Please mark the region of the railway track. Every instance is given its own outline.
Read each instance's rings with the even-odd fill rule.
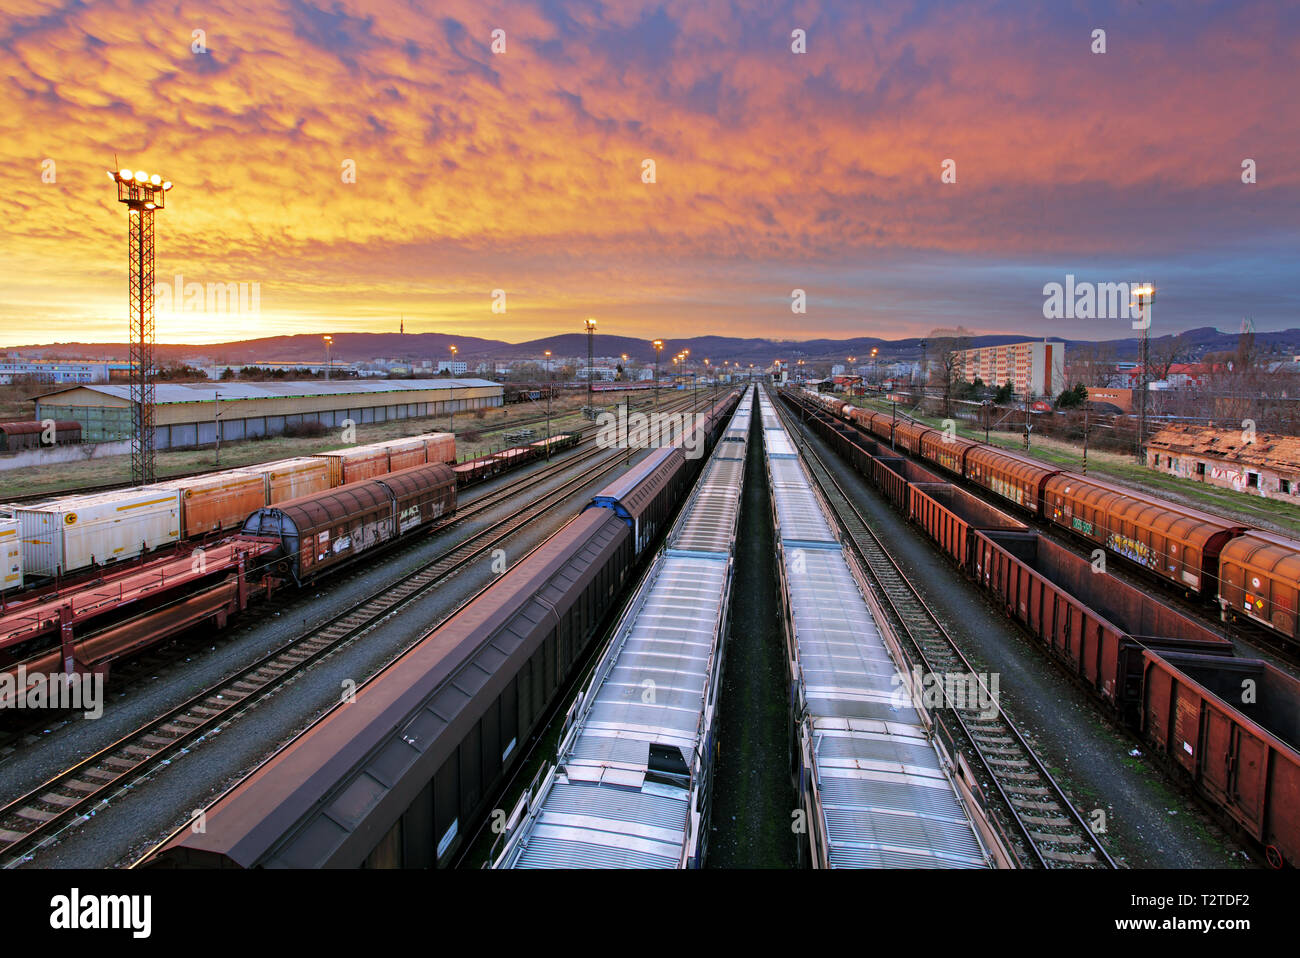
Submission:
[[[469,519],[526,488],[535,485],[600,455],[603,450],[590,449],[582,453],[561,459],[539,471],[530,473],[463,504],[454,515],[431,527],[429,534],[441,532]],[[66,723],[66,719],[52,724],[47,715],[38,721],[0,727],[0,764],[9,759],[23,746],[40,742],[36,729],[46,731]],[[160,666],[166,665],[168,657],[152,649],[143,653],[145,657],[139,669],[132,669],[132,662],[115,666],[115,674],[126,668],[128,677],[135,674],[154,674]],[[367,554],[368,559],[387,558],[418,541],[418,537],[393,542],[389,546]],[[592,424],[573,430],[581,435],[578,445],[588,442],[598,427]],[[689,408],[689,403],[679,399],[663,405],[663,412]],[[252,577],[262,571],[259,566],[248,570]],[[11,663],[10,669],[27,663]],[[82,638],[90,638],[97,634],[92,632]],[[185,641],[181,635],[173,641]],[[45,653],[39,651],[33,659]],[[207,638],[200,638],[200,645]]]
[[[447,550],[395,585],[381,589],[149,722],[100,751],[80,761],[0,809],[0,861],[6,869],[24,863],[28,855],[94,809],[104,806],[119,792],[222,727],[256,701],[275,691],[293,676],[357,638],[454,575],[466,563],[489,552],[535,518],[564,501],[574,490],[609,473],[625,458],[622,450],[602,458],[573,478],[483,529],[473,540]],[[437,528],[444,529],[482,510],[453,517]],[[516,484],[495,492],[484,498],[500,501]]]
[[[55,489],[34,493],[3,497],[3,504],[14,505],[40,501],[54,497],[84,495],[129,488],[132,483],[125,481],[118,481],[84,486]],[[546,415],[534,415],[494,425],[485,431],[489,435],[504,431],[546,422]],[[174,473],[157,476],[159,482],[191,478],[207,474],[217,470],[213,468],[194,471]],[[574,410],[552,416],[552,422],[561,415],[574,416]],[[584,426],[577,430],[561,430],[566,432],[583,431],[591,427]]]
[[[1013,722],[1003,711],[935,613],[929,607],[801,431],[783,403],[773,401],[828,504],[836,514],[899,635],[909,640],[927,673],[943,677],[945,703],[988,774],[1021,841],[1023,863],[1029,867],[1102,869],[1118,867]],[[953,697],[952,690],[978,688],[980,694]]]

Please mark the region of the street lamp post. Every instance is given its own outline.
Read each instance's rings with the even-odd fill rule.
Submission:
[[[1087,474],[1088,445],[1089,433],[1089,417],[1091,402],[1085,398],[1084,405],[1084,421],[1083,434],[1082,465],[1081,469],[1083,476]]]
[[[450,351],[451,359],[449,363],[449,372],[450,404],[449,430],[454,436],[454,420],[455,404],[454,387],[456,373],[454,368],[458,351],[458,347],[454,345],[450,345]]]
[[[328,382],[332,377],[332,336],[327,334],[323,336],[323,340],[327,353],[327,361],[326,378]]]
[[[597,322],[594,318],[589,318],[584,322],[588,340],[588,405],[587,418],[594,418],[595,414],[594,397],[594,384],[593,380],[594,370],[594,338]]]
[[[655,352],[655,378],[654,407],[657,412],[659,403],[659,361],[664,345],[662,340],[657,339],[652,342]]]
[[[544,352],[546,362],[547,380],[547,459],[550,459],[551,444],[549,441],[551,438],[551,396],[552,392],[551,371],[551,357],[552,353],[549,349]]]
[[[220,391],[214,391],[216,413],[214,417],[215,433],[215,461],[214,465],[219,466],[220,444],[221,444],[222,432],[220,422],[221,414],[219,406],[221,397]]]

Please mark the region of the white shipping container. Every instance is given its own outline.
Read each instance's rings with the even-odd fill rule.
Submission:
[[[23,584],[23,562],[20,523],[15,519],[2,519],[0,523],[0,582],[0,588],[6,591],[21,588]]]
[[[28,576],[66,574],[136,556],[180,540],[180,491],[154,488],[139,488],[90,495],[65,497],[17,509],[16,515],[21,525],[24,567]]]

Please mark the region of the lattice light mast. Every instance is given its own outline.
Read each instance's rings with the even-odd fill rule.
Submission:
[[[597,321],[592,317],[585,320],[584,327],[587,333],[588,359],[587,380],[588,408],[586,414],[588,418],[595,419],[594,388],[593,378],[594,370],[594,337],[597,325]]]
[[[155,338],[154,293],[155,259],[154,232],[154,212],[165,207],[165,195],[174,185],[157,175],[125,168],[107,173],[117,186],[118,200],[129,208],[129,307],[131,330],[130,364],[130,389],[133,414],[132,449],[132,482],[138,486],[155,482],[154,392],[154,342]]]
[[[1140,355],[1140,398],[1139,427],[1136,457],[1139,464],[1145,464],[1149,379],[1149,335],[1151,323],[1151,310],[1155,295],[1154,285],[1148,282],[1140,285],[1132,289],[1133,303],[1139,310],[1139,321],[1133,324],[1135,328],[1140,328],[1142,333]]]

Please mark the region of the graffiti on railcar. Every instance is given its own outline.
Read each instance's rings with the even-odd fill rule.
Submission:
[[[1107,547],[1117,553],[1145,566],[1155,567],[1155,556],[1148,545],[1121,533],[1112,532],[1107,538]]]

